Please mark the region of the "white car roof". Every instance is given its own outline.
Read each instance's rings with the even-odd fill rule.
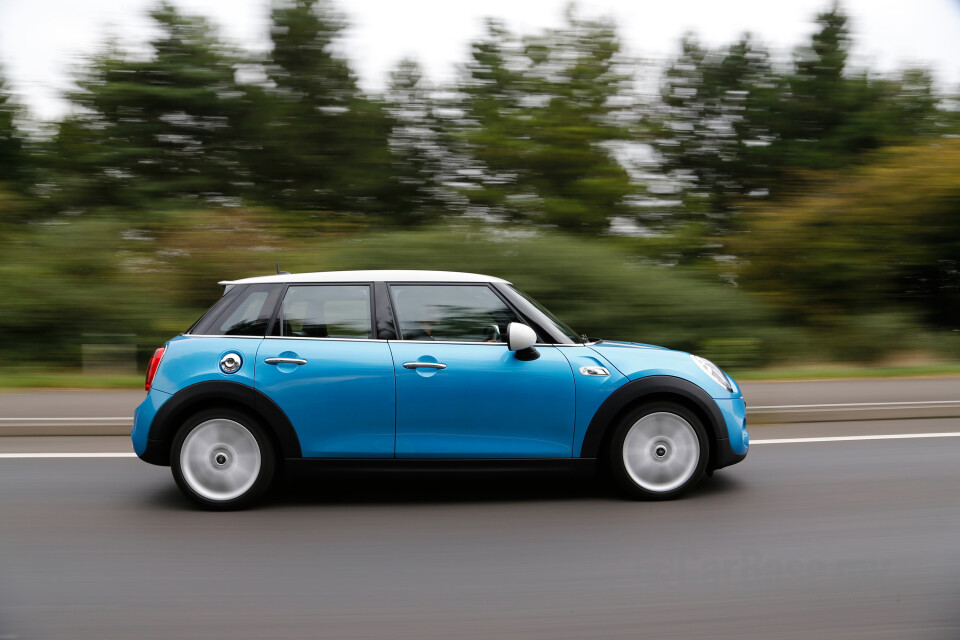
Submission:
[[[413,282],[459,282],[482,283],[493,282],[506,283],[506,280],[486,275],[457,272],[417,270],[361,270],[357,271],[337,271],[271,275],[219,282],[220,285],[267,283],[368,282],[380,281]]]

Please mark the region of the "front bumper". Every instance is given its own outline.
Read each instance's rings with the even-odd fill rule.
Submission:
[[[713,469],[719,469],[742,461],[747,455],[749,448],[749,436],[746,426],[746,406],[742,397],[729,399],[713,399],[723,416],[726,429],[726,433],[718,433],[715,454],[713,458]]]

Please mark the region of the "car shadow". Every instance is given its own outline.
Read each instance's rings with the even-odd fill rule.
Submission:
[[[591,473],[548,471],[533,472],[521,471],[363,471],[320,471],[298,470],[291,472],[272,490],[267,502],[275,505],[348,504],[369,505],[504,502],[593,499],[616,499],[615,495],[605,482]]]
[[[475,470],[413,471],[380,471],[314,470],[309,468],[290,471],[277,478],[274,485],[258,507],[264,508],[336,505],[345,506],[469,504],[565,501],[627,501],[604,476],[592,472],[550,471],[479,471]],[[742,491],[742,484],[729,475],[717,474],[704,480],[679,500],[713,499],[717,496]],[[171,483],[152,495],[149,501],[151,507],[174,511],[193,510],[198,508]]]
[[[515,502],[534,501],[625,500],[605,475],[591,472],[551,471],[483,471],[472,470],[452,471],[335,471],[298,470],[287,474],[269,494],[266,503],[272,505],[370,505]],[[742,487],[734,478],[720,473],[703,480],[682,499],[700,499],[738,491]]]

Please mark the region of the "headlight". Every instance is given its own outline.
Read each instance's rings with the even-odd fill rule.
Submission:
[[[693,361],[697,364],[700,369],[729,392],[733,392],[733,388],[732,384],[722,370],[710,361],[704,358],[691,354]]]

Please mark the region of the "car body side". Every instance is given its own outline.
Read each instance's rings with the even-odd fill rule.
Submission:
[[[607,438],[624,415],[644,403],[665,400],[685,405],[697,415],[711,439],[708,472],[741,461],[747,453],[746,408],[739,388],[731,379],[731,392],[702,371],[687,353],[636,343],[600,341],[586,344],[572,343],[555,332],[538,311],[503,281],[485,281],[537,335],[536,348],[569,365],[574,396],[569,410],[574,412],[571,443],[531,455],[466,449],[449,458],[519,458],[594,461],[603,454]],[[269,324],[262,336],[217,336],[188,333],[169,340],[147,397],[136,410],[132,436],[135,453],[148,463],[170,465],[170,448],[175,433],[193,413],[213,406],[240,409],[261,423],[273,437],[281,458],[322,460],[336,458],[304,447],[306,435],[295,419],[287,415],[256,382],[263,358],[258,349],[270,336]],[[376,281],[357,283],[370,285],[373,298],[372,339],[296,338],[300,340],[341,340],[345,349],[356,343],[385,343],[392,360],[397,360],[398,345],[411,342],[399,340],[395,316],[387,286],[396,282]],[[221,356],[236,352],[244,361],[238,372],[227,375],[218,366]],[[248,284],[233,285],[210,311],[223,307]],[[604,367],[609,376],[583,375],[580,367]],[[397,393],[396,381],[378,386],[376,393]],[[278,306],[289,283],[278,282],[269,286],[281,288],[276,297]],[[398,458],[385,449],[369,456],[388,460]],[[478,404],[498,401],[481,393],[476,399]],[[388,435],[394,424],[382,424],[383,435]],[[513,358],[503,343],[486,348],[500,348]],[[380,418],[387,423],[391,418],[385,410]],[[362,450],[350,457],[366,458]],[[278,313],[274,306],[271,319]]]

